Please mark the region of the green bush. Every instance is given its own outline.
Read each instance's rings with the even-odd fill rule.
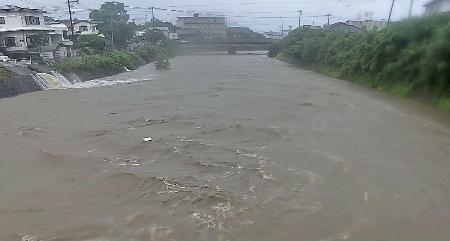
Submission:
[[[56,69],[63,73],[70,73],[70,72],[78,74],[83,79],[89,79],[107,76],[123,72],[126,69],[133,70],[147,63],[153,62],[160,59],[167,60],[169,56],[173,56],[176,48],[174,43],[168,42],[163,45],[159,46],[150,45],[134,52],[119,51],[94,54],[89,54],[83,55],[79,58],[69,59],[55,64]]]
[[[163,49],[159,47],[153,46],[147,46],[137,51],[136,52],[136,53],[141,59],[147,63],[152,62],[160,58],[168,58],[167,55]]]
[[[394,24],[389,28],[379,32],[349,33],[329,32],[322,30],[295,30],[282,42],[281,56],[299,63],[335,74],[339,77],[356,81],[403,95],[410,95],[426,93],[435,96],[450,96],[450,14],[440,15],[414,19]]]
[[[129,52],[114,52],[101,55],[90,55],[75,59],[68,60],[60,62],[55,65],[58,70],[62,72],[72,72],[81,74],[86,75],[86,74],[107,73],[113,74],[123,72],[126,68],[131,70],[139,67],[142,63],[137,54]]]
[[[89,34],[91,35],[80,35],[77,39],[74,46],[80,54],[84,55],[99,54],[104,53],[111,49],[112,44],[111,43],[107,38],[98,36],[99,35],[95,35]]]

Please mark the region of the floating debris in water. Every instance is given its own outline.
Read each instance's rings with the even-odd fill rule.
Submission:
[[[148,143],[148,142],[152,142],[154,140],[150,137],[146,137],[148,138],[143,138],[142,141]]]

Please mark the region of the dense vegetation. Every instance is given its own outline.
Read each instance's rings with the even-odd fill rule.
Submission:
[[[109,39],[114,38],[114,44],[116,48],[125,48],[129,39],[133,36],[136,26],[133,22],[129,22],[130,17],[125,8],[125,4],[119,2],[111,1],[103,3],[99,9],[92,10],[89,14],[89,19],[93,21],[98,23],[97,27],[100,32]]]
[[[347,79],[365,84],[401,95],[409,96],[414,95],[431,96],[434,102],[441,107],[450,111],[450,15],[440,15],[410,20],[394,24],[387,29],[380,32],[354,33],[347,33],[329,32],[322,30],[296,30],[287,37],[280,46],[274,46],[270,54],[274,57],[280,51],[279,57],[286,60],[305,65],[338,77]]]
[[[164,22],[157,19],[151,22],[146,22],[141,25],[136,25],[134,21],[130,21],[130,15],[129,15],[125,4],[117,1],[107,1],[101,5],[100,9],[94,9],[89,14],[89,19],[97,23],[97,28],[102,35],[107,38],[109,48],[113,39],[115,49],[125,49],[130,41],[141,41],[140,37],[135,36],[137,30],[145,32],[146,42],[153,42],[154,44],[164,36],[157,36],[162,34],[161,30],[155,31],[154,27],[168,27],[173,32],[176,28],[171,22]],[[103,48],[101,45],[97,45],[100,47],[99,51]],[[101,39],[96,39],[100,42],[101,42]]]
[[[75,43],[74,47],[79,55],[84,55],[99,54],[107,52],[112,50],[112,44],[110,40],[104,37],[100,37],[100,36],[93,34],[89,34],[91,35],[80,35],[77,39]]]
[[[134,52],[117,51],[115,52],[110,52],[103,54],[99,54],[87,55],[80,58],[71,59],[57,63],[55,66],[58,70],[64,73],[72,72],[78,74],[84,79],[89,79],[112,75],[125,71],[126,69],[133,70],[144,64],[152,62],[158,59],[166,59],[168,58],[165,50],[161,47],[149,46]]]

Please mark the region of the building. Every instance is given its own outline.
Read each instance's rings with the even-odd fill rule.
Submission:
[[[0,50],[11,57],[16,58],[28,57],[32,54],[39,54],[46,59],[55,60],[55,52],[60,57],[67,57],[71,50],[72,42],[63,34],[68,31],[66,26],[62,24],[52,23],[46,23],[44,16],[44,11],[39,9],[25,8],[9,5],[0,8]],[[47,38],[45,44],[37,43],[36,39],[38,36],[42,36],[43,33]]]
[[[54,31],[48,33],[50,39],[49,43],[52,44],[57,44],[70,45],[74,44],[69,39],[68,32],[68,28],[65,24],[57,22],[51,22],[53,23],[49,23],[46,25]]]
[[[73,20],[74,34],[77,35],[86,35],[93,34],[98,35],[99,33],[97,26],[98,24],[94,22],[87,20],[79,20],[75,19]],[[68,35],[71,35],[71,27],[70,20],[64,20],[60,22],[63,23],[67,26],[69,30]]]
[[[428,15],[436,14],[441,13],[450,12],[450,0],[433,0],[424,5],[425,9],[425,14]]]
[[[39,52],[34,40],[37,35],[44,34],[48,34],[54,30],[45,24],[44,17],[44,11],[38,9],[24,8],[8,5],[0,8],[0,46],[1,50],[9,55],[15,56],[31,52]]]
[[[365,31],[379,31],[387,27],[387,23],[386,21],[368,20],[358,20],[352,21],[354,20],[350,20],[345,22],[347,23],[345,24],[355,26]]]
[[[326,31],[333,32],[344,32],[353,33],[360,32],[364,32],[364,30],[358,27],[342,22],[338,22],[325,27]]]
[[[314,25],[304,25],[303,24],[302,29],[308,29],[317,30],[322,29],[322,26]]]
[[[170,33],[170,31],[169,27],[156,27],[154,28],[162,32],[165,37],[168,38]]]
[[[229,40],[238,40],[243,41],[258,40],[265,39],[265,38],[262,34],[255,32],[249,28],[247,27],[228,27],[226,33],[228,41]]]
[[[73,43],[69,38],[68,31],[69,29],[65,24],[57,22],[51,22],[46,25],[54,31],[48,33],[49,39],[49,43],[46,47],[48,50],[53,52],[54,54],[53,58],[58,59],[62,59],[67,57],[71,55],[71,54]]]
[[[279,32],[270,31],[268,32],[263,33],[263,36],[268,39],[276,40],[280,40],[284,38],[284,37],[283,33]]]
[[[163,33],[163,34],[166,38],[174,40],[178,40],[178,34],[175,32],[171,32],[169,27],[155,27],[155,30],[157,30]],[[143,37],[147,32],[151,30],[151,28],[150,28],[143,31],[136,31],[135,34],[136,37]]]
[[[197,39],[197,38],[202,39],[214,40],[226,38],[226,30],[227,26],[225,17],[202,17],[198,14],[194,14],[194,17],[178,17],[176,26],[180,28],[185,31],[177,32],[180,38],[187,37]]]
[[[232,40],[250,39],[253,32],[250,28],[246,27],[228,27],[226,31],[227,39]]]

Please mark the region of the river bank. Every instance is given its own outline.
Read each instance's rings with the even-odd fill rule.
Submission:
[[[419,18],[393,24],[387,29],[377,32],[351,33],[304,29],[294,31],[279,45],[273,47],[269,55],[273,57],[278,56],[281,60],[301,65],[322,73],[368,86],[397,95],[425,100],[445,111],[450,111],[450,49],[448,44],[450,33],[450,14]]]
[[[165,48],[149,46],[133,52],[128,52],[120,51],[103,54],[89,55],[73,59],[62,61],[50,66],[48,65],[6,65],[0,68],[0,98],[6,98],[29,92],[40,91],[52,88],[68,88],[75,84],[95,79],[98,79],[137,69],[142,66],[152,62],[158,59],[165,59],[168,58]]]

